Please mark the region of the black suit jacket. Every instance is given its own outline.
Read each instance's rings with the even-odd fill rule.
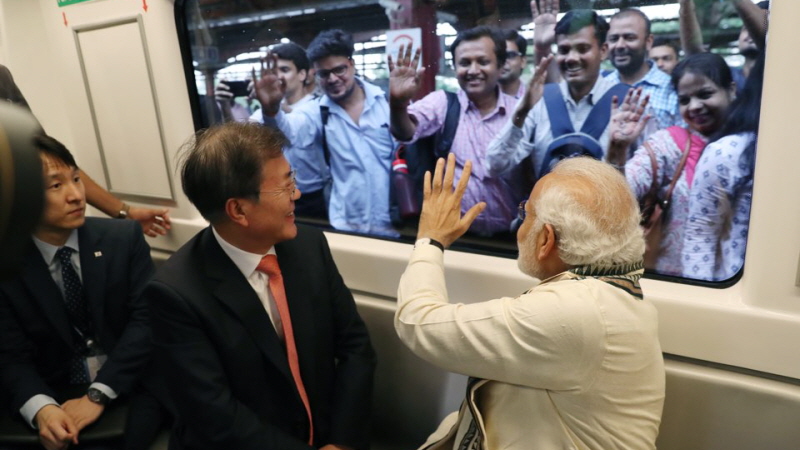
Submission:
[[[266,311],[246,279],[217,243],[208,227],[187,243],[161,267],[145,293],[152,308],[156,366],[165,376],[178,416],[172,446],[195,449],[280,450],[307,449],[308,421],[304,407],[292,378],[285,352]],[[366,328],[358,313],[352,296],[338,272],[323,234],[315,228],[299,226],[296,239],[275,245],[292,320],[301,373],[311,406],[314,423],[314,447],[337,443],[359,449],[368,448],[368,424],[375,359]]]
[[[82,279],[96,340],[109,357],[94,381],[106,384],[120,395],[130,392],[147,364],[151,351],[151,336],[146,305],[141,295],[154,270],[149,248],[144,240],[140,226],[136,221],[89,218],[78,231]],[[31,240],[29,251],[19,274],[15,279],[0,283],[0,386],[8,398],[12,414],[16,414],[21,406],[35,394],[45,394],[57,398],[58,387],[68,384],[68,364],[74,352],[75,341],[62,295],[52,278],[41,254]]]

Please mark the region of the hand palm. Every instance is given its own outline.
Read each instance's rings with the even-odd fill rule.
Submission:
[[[416,70],[414,68],[403,66],[398,66],[391,72],[389,81],[390,95],[399,100],[409,100],[414,97],[419,87],[418,79]]]

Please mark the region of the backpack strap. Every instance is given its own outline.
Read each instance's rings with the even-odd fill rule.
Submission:
[[[609,89],[600,99],[596,101],[593,107],[581,128],[581,132],[589,135],[598,140],[605,130],[610,119],[611,109],[611,101],[615,95],[621,103],[631,86],[623,83],[618,83]]]
[[[458,99],[457,94],[449,91],[445,91],[447,102],[447,106],[444,124],[440,132],[435,134],[434,154],[435,158],[444,157],[450,152],[458,126],[460,114],[460,103]]]
[[[320,104],[320,109],[322,128],[322,145],[326,164],[330,167],[330,153],[326,137],[326,127],[330,114],[329,107],[324,105]]]
[[[544,94],[543,96],[547,110],[553,138],[556,138],[562,135],[575,132],[574,126],[571,122],[569,114],[561,91],[557,83],[549,83],[544,86]]]

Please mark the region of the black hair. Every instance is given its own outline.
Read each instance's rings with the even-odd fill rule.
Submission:
[[[645,38],[651,34],[651,21],[645,13],[640,10],[636,8],[625,8],[617,12],[610,18],[610,22],[616,19],[630,16],[635,15],[639,17],[644,21],[645,25]]]
[[[746,80],[744,87],[736,99],[729,108],[727,117],[720,130],[712,137],[710,143],[725,136],[748,132],[757,133],[759,129],[762,98],[763,79],[764,79],[765,52],[761,52],[757,58]],[[755,140],[743,153],[744,163],[751,168],[754,162],[755,150]]]
[[[656,37],[652,45],[652,48],[663,46],[670,47],[674,52],[677,60],[680,56],[680,51],[678,46],[676,42],[672,40],[662,37]]]
[[[181,173],[183,190],[187,197],[194,205],[205,219],[213,224],[226,220],[225,206],[229,198],[258,198],[261,182],[264,161],[281,156],[283,148],[287,143],[285,136],[277,129],[253,123],[228,122],[200,131],[184,145],[180,152],[182,156]]]
[[[764,0],[759,2],[758,1],[757,6],[760,8],[764,10],[768,10],[770,6],[770,1],[768,0]]]
[[[281,59],[292,61],[296,67],[298,71],[304,70],[308,71],[310,67],[310,62],[305,50],[300,45],[293,43],[282,43],[271,48],[271,52]]]
[[[717,85],[724,89],[730,89],[733,85],[733,80],[731,71],[725,60],[718,54],[706,52],[690,55],[679,63],[674,69],[671,75],[671,82],[674,88],[677,92],[680,79],[687,73],[691,73],[705,76]]]
[[[515,42],[520,54],[525,57],[527,49],[527,40],[522,36],[515,30],[506,30],[503,32],[504,36],[504,40],[511,41]]]
[[[306,52],[308,59],[313,63],[330,56],[342,56],[348,58],[352,57],[354,50],[353,36],[340,29],[333,29],[320,32],[312,41],[309,45]]]
[[[506,50],[505,39],[503,35],[498,29],[486,26],[479,26],[459,32],[456,38],[450,46],[450,52],[455,65],[455,52],[457,47],[464,41],[474,41],[483,37],[487,37],[491,38],[494,44],[494,51],[497,59],[498,67],[502,67],[505,63],[506,59]]]
[[[594,11],[589,9],[575,9],[567,12],[557,24],[555,30],[556,36],[563,35],[569,35],[577,33],[583,28],[589,26],[594,26],[594,34],[599,47],[606,43],[606,38],[609,27],[608,22]]]
[[[54,138],[43,134],[40,134],[33,137],[35,147],[41,152],[51,158],[59,161],[69,167],[78,168],[78,167],[74,158],[70,151],[60,142]]]

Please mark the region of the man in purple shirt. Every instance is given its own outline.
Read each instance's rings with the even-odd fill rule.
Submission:
[[[473,224],[470,230],[475,235],[490,236],[509,232],[511,222],[516,212],[516,205],[522,196],[521,188],[508,176],[489,176],[485,169],[485,148],[508,120],[516,102],[515,98],[502,92],[497,81],[506,58],[505,38],[497,30],[482,26],[460,32],[450,48],[460,88],[457,95],[460,106],[459,121],[451,149],[456,157],[456,176],[460,177],[465,161],[474,161],[472,178],[465,193],[462,207],[465,212],[479,202],[484,201],[488,204],[486,211]],[[444,125],[447,107],[447,98],[444,91],[434,91],[411,105],[411,100],[417,95],[424,68],[417,69],[420,53],[418,48],[412,57],[412,48],[401,48],[397,60],[390,59],[390,100],[392,133],[400,142],[411,143],[440,131]]]

